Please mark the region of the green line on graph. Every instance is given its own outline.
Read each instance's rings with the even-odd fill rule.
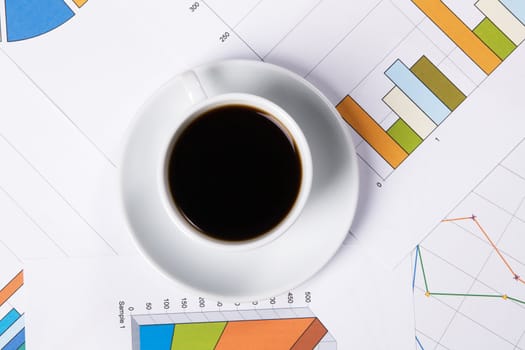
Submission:
[[[521,299],[514,298],[509,296],[508,299],[509,299],[522,304],[525,304],[525,301],[519,300]]]
[[[471,297],[494,298],[501,298],[505,300],[511,300],[518,303],[525,305],[525,301],[509,296],[505,294],[501,295],[502,294],[480,294],[458,293],[453,293],[431,292],[429,291],[427,279],[422,256],[421,251],[421,247],[420,245],[418,250],[417,248],[417,253],[419,260],[424,281],[425,285],[425,294],[427,297],[434,296],[441,296],[464,297]]]
[[[430,292],[430,295],[443,296],[456,296],[475,297],[485,297],[498,298],[502,298],[503,296],[504,295],[500,295],[480,294],[473,294],[453,293],[440,293]]]
[[[420,264],[423,275],[425,286],[426,292],[429,292],[429,290],[426,275],[425,271],[422,257],[421,252],[421,246],[419,250],[418,248],[418,252]]]

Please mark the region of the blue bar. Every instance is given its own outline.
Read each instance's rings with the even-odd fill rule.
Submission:
[[[385,75],[407,95],[437,126],[452,112],[398,59],[389,67],[385,73]]]
[[[5,346],[14,338],[25,328],[25,320],[24,315],[20,315],[20,316],[4,333],[0,335],[0,349],[4,349]]]
[[[48,32],[63,24],[74,16],[74,12],[65,4],[63,0],[6,0],[5,5],[6,17],[7,37],[8,41],[16,41],[31,38]]]
[[[1,335],[9,328],[13,325],[20,316],[19,312],[15,309],[13,308],[12,310],[3,317],[0,321],[0,335]]]
[[[23,328],[4,348],[1,350],[17,350],[21,345],[25,343],[25,328]]]
[[[525,1],[523,0],[500,0],[503,5],[517,18],[525,25]]]
[[[172,341],[174,330],[174,324],[168,324],[166,325],[144,325],[140,326],[140,350],[171,350]]]

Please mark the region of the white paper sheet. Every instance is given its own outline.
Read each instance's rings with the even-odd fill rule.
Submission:
[[[447,1],[444,8],[439,1],[395,0],[388,1],[292,0],[281,2],[271,0],[129,1],[65,0],[65,4],[75,16],[48,32],[31,20],[17,30],[12,16],[33,3],[8,1],[0,3],[0,183],[0,290],[29,263],[37,261],[65,270],[108,261],[135,259],[136,252],[131,242],[114,192],[122,137],[137,109],[156,88],[175,74],[198,64],[225,58],[261,59],[289,68],[319,87],[335,106],[348,96],[385,131],[401,119],[383,100],[396,84],[385,73],[398,59],[409,69],[425,55],[467,98],[394,169],[385,159],[384,149],[377,151],[377,140],[349,126],[360,158],[361,200],[352,232],[364,251],[351,255],[355,247],[343,249],[338,258],[344,264],[368,254],[376,258],[368,267],[380,274],[395,266],[402,267],[407,256],[423,238],[422,251],[454,208],[464,206],[472,190],[499,205],[516,204],[518,190],[499,191],[499,183],[521,183],[501,175],[513,156],[512,169],[521,174],[520,152],[505,158],[525,137],[521,82],[525,80],[524,49],[519,39],[525,25],[522,7],[515,1],[500,1],[504,6],[477,6],[474,1]],[[501,336],[495,341],[525,349],[524,339],[513,326],[511,334],[485,322],[486,316],[465,312],[468,322],[458,316],[457,325],[435,333],[417,322],[418,340],[451,348],[473,345],[456,340],[465,334],[473,339],[479,326]],[[326,294],[321,287],[311,308],[318,317],[325,317],[334,335],[343,334],[339,319],[329,313],[336,308],[335,300],[319,297]],[[368,332],[369,345],[363,345],[368,324],[356,324],[363,338],[350,338],[364,348],[380,348],[383,340],[399,341],[405,332],[396,337],[397,326],[382,331],[381,341]],[[28,282],[0,306],[0,319],[12,310],[26,311],[24,293],[37,293]],[[358,316],[375,309],[375,320],[406,307],[388,296],[382,314],[377,302],[360,309]],[[452,22],[474,41],[482,43],[474,49],[457,39],[447,26]],[[28,40],[10,41],[10,33],[32,29],[42,33]],[[343,286],[345,265],[321,276]],[[502,15],[514,19],[511,26],[491,27],[487,18],[497,24]],[[502,245],[521,246],[523,237],[513,236]],[[396,139],[399,144],[408,142],[397,130],[391,132]],[[504,47],[497,46],[486,35],[488,29]],[[46,7],[63,6],[60,1],[46,0]],[[378,300],[381,291],[373,287],[371,300]],[[147,290],[135,301],[142,304],[150,294]],[[441,17],[451,15],[461,21],[440,21]],[[504,294],[508,291],[491,282],[489,286]],[[31,311],[40,314],[42,305],[33,303]],[[419,300],[416,293],[416,315],[422,315]],[[38,336],[41,323],[30,324]],[[407,341],[422,349],[424,345],[414,343],[413,333]],[[399,322],[400,330],[414,325]],[[522,206],[513,215],[523,217]],[[84,291],[96,296],[97,289]],[[411,138],[405,148],[414,146]],[[487,222],[495,220],[489,212]]]
[[[356,244],[350,244],[343,248],[336,257],[317,277],[292,292],[292,301],[289,295],[276,296],[275,300],[259,301],[256,306],[251,303],[236,304],[224,301],[219,308],[216,301],[205,299],[199,300],[197,295],[188,295],[154,269],[140,257],[65,258],[29,263],[25,268],[28,301],[27,326],[27,345],[40,349],[62,349],[75,342],[75,349],[111,348],[116,349],[132,349],[132,335],[130,315],[144,315],[168,314],[173,319],[179,313],[220,311],[225,315],[236,310],[264,310],[270,308],[283,308],[292,312],[298,307],[308,307],[325,326],[336,341],[338,349],[375,349],[410,348],[414,343],[414,322],[411,293],[412,262],[408,259],[393,272],[384,268],[362,253],[362,249]],[[123,307],[123,324],[119,315],[119,302]],[[187,307],[181,307],[183,298],[187,298]],[[170,303],[167,309],[165,302],[168,298]],[[164,319],[159,319],[158,324],[164,323]]]

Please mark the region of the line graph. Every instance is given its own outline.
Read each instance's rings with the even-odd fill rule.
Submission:
[[[517,298],[512,297],[506,294],[485,294],[463,293],[439,292],[434,292],[430,290],[426,272],[425,272],[423,260],[421,250],[418,244],[416,251],[416,260],[413,279],[414,282],[416,277],[417,271],[417,265],[418,261],[424,281],[425,289],[425,293],[424,293],[426,297],[435,296],[467,297],[495,298],[500,298],[504,300],[511,300],[525,305],[525,300],[521,300]],[[443,220],[443,222],[450,221],[465,220],[470,218],[459,218],[455,219]],[[510,268],[504,257],[500,255],[505,262],[506,265]],[[495,245],[494,247],[499,254],[501,254]],[[474,215],[472,220],[476,220]],[[490,240],[488,236],[486,237]]]
[[[525,285],[525,280],[522,279],[521,276],[516,273],[502,253],[498,248],[494,242],[490,237],[484,228],[483,228],[478,219],[475,215],[473,215],[469,217],[462,217],[458,218],[446,219],[442,220],[442,222],[450,222],[468,220],[472,220],[476,225],[498,255],[507,268],[513,275],[513,279]]]
[[[416,350],[441,348],[452,349],[525,349],[525,325],[522,321],[525,317],[525,280],[522,276],[525,272],[525,253],[523,249],[525,229],[525,168],[523,161],[525,154],[525,138],[506,154],[439,223],[414,250],[412,283],[416,323],[416,335],[415,346]]]

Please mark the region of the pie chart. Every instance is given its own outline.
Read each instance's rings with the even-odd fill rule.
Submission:
[[[63,0],[5,0],[5,11],[4,15],[0,16],[0,21],[5,21],[6,33],[0,33],[1,39],[9,42],[20,41],[36,37],[49,32],[57,28],[72,18],[75,14],[74,10],[81,8],[88,0],[68,0],[67,3]]]

